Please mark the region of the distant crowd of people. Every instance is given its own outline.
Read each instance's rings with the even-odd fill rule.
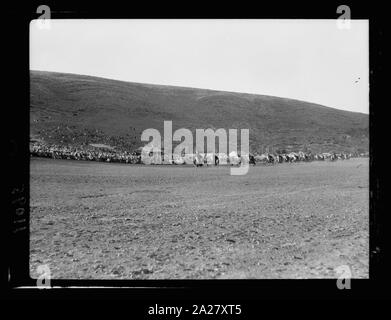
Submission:
[[[130,153],[126,151],[110,150],[101,150],[87,149],[65,146],[54,145],[50,145],[35,143],[30,146],[30,152],[31,156],[48,158],[92,161],[108,162],[131,163],[135,164],[137,163],[141,163],[141,156],[135,153]]]

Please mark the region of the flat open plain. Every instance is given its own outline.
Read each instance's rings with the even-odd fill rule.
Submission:
[[[301,163],[251,167],[246,176],[230,176],[228,167],[148,166],[31,158],[30,167],[30,271],[32,277],[37,278],[37,265],[48,264],[54,279],[178,279],[247,278],[336,278],[335,268],[342,265],[350,266],[354,278],[368,278],[369,228],[369,159],[352,159],[344,161]]]

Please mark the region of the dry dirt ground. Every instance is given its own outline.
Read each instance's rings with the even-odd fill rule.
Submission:
[[[289,164],[251,167],[246,176],[230,176],[228,167],[197,168],[190,166],[146,166],[32,158],[30,166],[30,275],[37,278],[37,266],[48,263],[53,278],[60,279],[90,278],[95,279],[148,279],[277,278],[336,278],[335,268],[347,264],[351,269],[353,278],[368,278],[369,250],[369,159],[352,159],[344,161]]]

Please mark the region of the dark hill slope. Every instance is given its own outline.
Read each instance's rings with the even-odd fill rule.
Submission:
[[[264,147],[292,150],[304,150],[308,148],[315,152],[324,151],[368,151],[368,115],[339,110],[301,101],[268,96],[169,86],[153,85],[125,82],[81,75],[36,71],[31,71],[31,92],[30,115],[31,135],[51,143],[68,144],[104,143],[123,148],[133,148],[145,144],[140,141],[141,132],[148,128],[157,128],[163,136],[163,120],[173,120],[173,130],[184,127],[190,129],[201,128],[250,128],[250,146],[252,151],[265,151]]]

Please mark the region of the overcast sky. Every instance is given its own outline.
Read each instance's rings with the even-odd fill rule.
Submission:
[[[82,74],[134,82],[183,86],[270,95],[318,103],[327,106],[356,112],[369,113],[368,21],[353,20],[350,29],[338,29],[335,20],[51,20],[51,29],[40,29],[34,20],[30,25],[30,69]]]

